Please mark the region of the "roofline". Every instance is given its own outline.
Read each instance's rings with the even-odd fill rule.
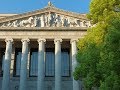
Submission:
[[[10,16],[3,18],[0,19],[0,23],[1,23],[14,20],[23,18],[28,17],[32,15],[35,15],[47,12],[51,12],[60,11],[55,13],[60,13],[65,15],[74,17],[79,18],[85,20],[87,20],[87,18],[85,14],[82,14],[68,11],[54,7],[55,6],[49,6],[49,5],[39,10],[35,10],[30,12],[20,14],[16,14],[12,16]]]
[[[6,13],[0,13],[0,16],[7,16],[16,15],[18,14]]]

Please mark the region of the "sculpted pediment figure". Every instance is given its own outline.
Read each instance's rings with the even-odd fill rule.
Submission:
[[[90,27],[91,25],[89,20],[87,20],[86,16],[83,14],[79,14],[75,13],[62,10],[55,7],[53,5],[51,2],[48,2],[48,6],[40,10],[35,11],[22,14],[8,17],[0,19],[0,27],[16,27],[14,28],[21,27]]]

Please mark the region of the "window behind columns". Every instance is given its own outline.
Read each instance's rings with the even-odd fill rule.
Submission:
[[[63,77],[67,77],[70,76],[70,53],[69,49],[62,49],[61,56],[61,63],[62,75]]]
[[[0,49],[0,77],[4,76],[3,75],[3,69],[4,65],[5,53],[5,49]]]
[[[21,62],[22,50],[21,48],[16,48],[15,51],[15,56],[14,69],[14,76],[20,76],[20,72]]]
[[[55,56],[54,49],[50,48],[48,49],[46,49],[45,60],[45,76],[48,77],[53,77],[55,74]]]
[[[31,53],[30,56],[31,54],[30,59],[30,73],[29,71],[30,75],[31,76],[37,76],[38,72],[38,49],[31,49]]]

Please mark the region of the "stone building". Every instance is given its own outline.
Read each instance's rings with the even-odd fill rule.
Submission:
[[[90,27],[90,23],[87,19],[85,14],[81,14],[70,12],[56,8],[50,1],[47,6],[42,9],[26,13],[16,15],[14,14],[0,14],[0,90],[83,90],[83,87],[81,81],[76,81],[73,77],[73,73],[77,64],[76,59],[77,48],[76,43],[79,39],[83,38],[86,33],[87,28]]]

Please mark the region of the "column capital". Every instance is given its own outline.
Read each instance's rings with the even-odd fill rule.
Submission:
[[[72,42],[75,42],[73,41],[78,42],[78,39],[71,39],[70,42],[72,45]]]
[[[23,39],[22,38],[21,42],[25,42],[26,41],[27,42],[31,41],[27,38]]]
[[[38,41],[37,39],[38,43],[44,41],[42,42],[46,42],[46,39],[38,39]]]
[[[5,40],[6,44],[8,42],[13,42],[13,39],[11,38],[6,38]]]
[[[54,43],[58,42],[58,40],[61,44],[62,40],[61,38],[56,38],[55,40],[54,38]]]

